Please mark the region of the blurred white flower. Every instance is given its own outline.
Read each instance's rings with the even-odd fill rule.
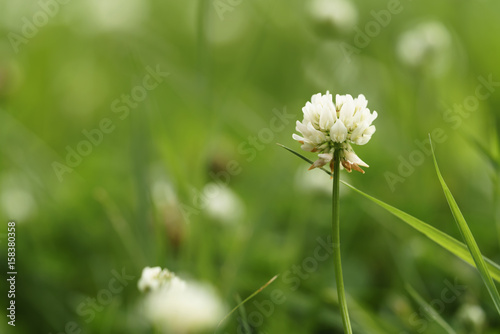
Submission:
[[[153,182],[151,186],[151,193],[153,201],[157,207],[162,208],[166,206],[171,205],[177,204],[177,196],[173,185],[169,182],[162,179],[158,179]]]
[[[18,175],[14,174],[3,174],[0,183],[0,207],[7,218],[21,223],[33,215],[37,209],[37,205],[30,188],[29,183]]]
[[[332,184],[329,180],[329,176],[324,173],[324,172],[317,169],[308,171],[303,168],[298,168],[295,178],[295,185],[300,192],[304,193],[304,192],[320,194],[328,196],[332,194]],[[340,187],[340,197],[344,196],[348,188],[346,187]],[[347,175],[341,175],[341,179],[344,181],[349,182]]]
[[[87,0],[90,6],[90,13],[95,23],[103,30],[127,30],[136,28],[142,22],[146,15],[147,7],[147,1],[135,0],[108,0],[104,1],[100,0]]]
[[[314,162],[310,169],[321,167],[329,163],[333,170],[333,153],[336,146],[341,148],[341,159],[342,165],[349,173],[353,169],[365,173],[359,166],[369,167],[354,152],[350,144],[364,145],[368,142],[375,131],[375,126],[370,124],[377,118],[377,111],[371,113],[367,106],[368,101],[362,94],[355,98],[350,95],[336,95],[335,105],[332,99],[332,95],[328,92],[324,95],[319,93],[312,96],[311,102],[307,102],[302,109],[304,116],[303,122],[297,121],[296,129],[302,136],[293,133],[293,138],[302,144],[301,149],[312,152],[318,152],[319,159]]]
[[[165,269],[162,270],[161,267],[145,267],[142,272],[141,277],[138,282],[138,289],[142,292],[153,290],[158,290],[162,286],[170,284],[171,282],[176,276],[172,273]]]
[[[321,171],[317,170],[309,172],[302,168],[299,168],[296,174],[295,183],[298,189],[302,191],[317,193],[328,195],[332,193],[332,189],[331,182],[327,182],[328,180],[328,175],[326,175]]]
[[[215,327],[225,314],[225,308],[212,287],[195,282],[186,282],[180,279],[166,269],[162,270],[159,266],[154,268],[145,268],[142,275],[146,282],[151,286],[151,282],[161,281],[159,288],[150,289],[144,300],[144,314],[148,320],[164,333],[189,333],[212,329]],[[165,277],[161,277],[164,273],[168,273]]]
[[[206,197],[205,208],[207,214],[213,219],[225,223],[233,223],[238,220],[243,216],[244,206],[240,198],[227,186],[214,183],[209,183],[204,188],[203,193]]]
[[[405,32],[399,37],[397,44],[397,53],[401,61],[406,64],[412,66],[417,66],[423,63],[427,60],[432,60],[436,66],[446,65],[447,54],[446,53],[451,43],[451,37],[447,29],[442,23],[430,21],[431,22],[424,22],[417,25],[412,29]]]
[[[480,306],[472,304],[467,303],[460,308],[458,312],[458,317],[460,321],[464,323],[468,326],[474,328],[476,333],[483,332],[484,327],[486,323],[486,315],[484,310]]]
[[[134,0],[89,0],[80,2],[72,2],[65,5],[65,10],[61,13],[62,18],[71,28],[76,29],[80,32],[86,34],[90,33],[113,32],[131,32],[140,28],[142,23],[146,21],[149,10],[149,6],[148,1]]]
[[[309,3],[311,15],[318,21],[328,23],[342,30],[347,30],[356,24],[358,17],[358,13],[356,8],[350,0],[315,0]]]
[[[25,220],[30,217],[36,208],[36,204],[31,193],[21,188],[14,188],[10,189],[6,189],[2,192],[0,201],[2,209],[9,219],[15,220],[21,222]]]

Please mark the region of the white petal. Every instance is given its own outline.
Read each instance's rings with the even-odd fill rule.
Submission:
[[[353,102],[353,100],[352,96],[348,94],[344,95],[338,95],[337,93],[336,97],[336,101],[335,104],[337,108],[337,110],[340,110],[345,103],[349,102]]]
[[[310,168],[311,169],[316,168],[320,168],[322,167],[331,161],[333,158],[332,154],[320,154],[317,156],[320,158],[316,160]]]
[[[371,138],[371,136],[367,136],[366,135],[359,137],[355,142],[354,140],[355,144],[360,145],[364,145],[369,142],[369,141]]]
[[[344,151],[344,158],[352,164],[356,164],[356,165],[365,167],[369,167],[366,163],[359,158],[353,151]]]
[[[306,142],[306,139],[296,134],[293,134],[292,137],[294,140],[301,142]]]
[[[305,137],[311,142],[319,144],[325,141],[326,139],[325,135],[320,131],[315,129],[313,125],[310,123],[307,124],[307,129],[309,132],[307,136]]]
[[[335,142],[341,143],[345,141],[347,137],[347,129],[342,121],[339,118],[331,128],[330,131],[330,138]]]
[[[339,118],[343,122],[346,127],[350,127],[353,123],[353,116],[355,109],[354,103],[351,101],[346,101],[341,108]]]
[[[301,134],[305,135],[306,132],[307,134],[307,126],[305,124],[298,121],[296,121],[296,131],[300,132]]]
[[[362,124],[363,125],[358,125],[353,131],[351,134],[349,139],[353,142],[355,142],[358,138],[362,136],[364,131],[365,131],[366,127]]]
[[[364,136],[370,136],[370,138],[372,134],[376,131],[376,127],[373,125],[369,126],[363,133]]]
[[[305,142],[302,146],[301,144],[301,149],[305,151],[312,152],[316,147],[316,145],[312,143],[308,142]]]
[[[312,96],[311,101],[313,104],[320,103],[320,100],[322,95],[321,93],[317,93]]]
[[[368,102],[363,94],[361,94],[354,100],[356,105],[357,109],[363,109],[367,107]]]
[[[324,153],[322,154],[318,154],[318,158],[319,157],[327,162],[329,162],[333,159],[333,155],[329,153]]]
[[[369,120],[372,117],[368,108],[364,108],[357,111],[354,116],[354,123],[358,123],[358,124]]]
[[[319,115],[315,107],[311,102],[307,102],[305,106],[302,109],[304,116],[304,122],[313,122],[313,123],[319,119]]]
[[[335,120],[334,117],[335,111],[331,110],[334,108],[329,108],[330,107],[326,106],[321,109],[319,124],[320,128],[320,129],[327,130],[331,128],[334,124]],[[333,103],[332,102],[332,107],[333,107]]]

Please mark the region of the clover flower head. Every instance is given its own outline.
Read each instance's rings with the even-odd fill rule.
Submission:
[[[449,48],[452,43],[452,39],[448,30],[442,23],[434,21],[430,21],[420,23],[411,29],[402,33],[397,42],[397,54],[401,61],[407,65],[416,67],[427,62],[436,67],[446,67],[449,57]]]
[[[360,166],[370,167],[356,155],[351,144],[362,145],[366,144],[371,138],[376,129],[372,123],[377,117],[377,111],[371,113],[367,106],[368,102],[363,94],[354,99],[351,95],[336,95],[334,104],[331,94],[327,91],[324,95],[320,93],[313,95],[310,101],[302,109],[304,116],[303,122],[296,121],[296,129],[301,135],[293,134],[293,138],[302,144],[301,148],[306,151],[318,152],[318,158],[313,164],[310,169],[322,167],[329,163],[333,171],[333,154],[336,147],[341,149],[340,157],[342,165],[348,172],[355,170],[364,173]]]
[[[313,0],[309,5],[311,13],[314,19],[321,22],[325,22],[343,30],[351,29],[356,23],[358,19],[358,10],[350,0]]]
[[[226,309],[221,300],[212,286],[194,281],[184,281],[168,270],[157,267],[152,268],[146,267],[143,272],[138,284],[140,290],[146,294],[142,304],[142,310],[145,317],[148,320],[163,333],[190,333],[213,329],[224,315]]]
[[[162,269],[159,267],[145,267],[142,272],[141,277],[138,282],[138,288],[141,292],[154,291],[165,285],[175,283],[178,279],[175,275],[166,269]]]
[[[184,285],[167,288],[163,288],[145,297],[144,304],[144,311],[147,318],[160,329],[165,333],[190,333],[204,331],[215,328],[218,322],[224,317],[225,307],[213,288],[214,287],[196,282],[188,282]]]
[[[220,185],[216,183],[208,183],[204,188],[203,193],[207,195],[207,199],[205,209],[208,216],[221,223],[227,225],[232,224],[240,220],[244,211],[244,204],[238,195],[228,187],[224,185]]]

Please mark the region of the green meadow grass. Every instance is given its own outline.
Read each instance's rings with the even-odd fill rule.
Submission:
[[[402,10],[349,60],[344,56],[340,43],[355,45],[356,29],[341,30],[315,20],[304,1],[242,1],[219,17],[212,1],[165,2],[146,0],[143,19],[120,28],[98,28],[84,2],[76,0],[60,6],[58,13],[15,53],[7,37],[10,32],[21,32],[23,16],[29,19],[40,9],[25,2],[0,2],[0,141],[0,263],[7,264],[6,237],[8,221],[15,220],[17,238],[16,329],[0,321],[1,333],[63,333],[74,325],[84,333],[153,333],[138,310],[142,296],[135,286],[144,266],[163,266],[183,277],[212,283],[230,310],[252,296],[220,325],[217,333],[342,333],[332,257],[327,251],[331,229],[331,194],[320,187],[308,187],[299,181],[308,165],[274,144],[278,142],[299,153],[301,147],[291,138],[305,102],[315,93],[364,94],[378,114],[377,131],[368,145],[355,148],[358,155],[371,166],[364,175],[341,173],[341,246],[345,289],[354,333],[442,333],[451,328],[457,333],[498,333],[500,326],[496,285],[500,278],[500,171],[499,166],[500,94],[496,85],[473,109],[457,112],[453,105],[464,105],[484,80],[500,81],[499,39],[492,37],[500,28],[497,15],[500,5],[493,1],[401,1]],[[441,22],[451,35],[444,63],[436,73],[432,53],[420,66],[408,67],[397,57],[396,44],[402,33],[426,20]],[[207,182],[226,183],[243,204],[239,217],[223,224],[199,205]],[[67,148],[77,150],[78,144],[88,139],[83,132],[102,128],[102,119],[110,119],[114,128],[59,180],[52,163],[66,163]],[[142,84],[149,67],[169,74],[133,108],[120,99]],[[352,1],[358,11],[357,27],[364,31],[366,24],[375,20],[372,12],[387,9],[388,1]],[[108,300],[102,299],[114,274],[123,271],[133,278]],[[473,306],[481,310],[485,322],[476,325],[463,311]],[[431,132],[442,178],[437,179],[427,134]],[[309,171],[330,185],[331,177],[318,171]],[[251,296],[275,275],[280,276],[259,293]],[[105,23],[118,16],[118,10],[105,16]],[[0,300],[8,303],[6,289],[2,289]],[[455,299],[443,303],[443,291]],[[443,196],[444,179],[451,192]],[[0,278],[5,282],[8,273],[3,269]],[[423,305],[435,307],[430,314]]]

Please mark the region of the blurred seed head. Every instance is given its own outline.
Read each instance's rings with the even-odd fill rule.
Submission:
[[[185,222],[175,188],[171,183],[159,177],[155,177],[155,179],[151,185],[151,196],[156,209],[166,226],[166,235],[175,251],[178,248],[184,238],[185,230]]]
[[[395,292],[390,292],[386,298],[385,302],[393,313],[401,319],[408,319],[410,315],[414,312],[410,302],[406,296]]]
[[[161,179],[157,179],[152,183],[151,192],[152,197],[153,201],[157,207],[163,207],[175,204],[177,201],[177,197],[173,185],[167,181]]]

